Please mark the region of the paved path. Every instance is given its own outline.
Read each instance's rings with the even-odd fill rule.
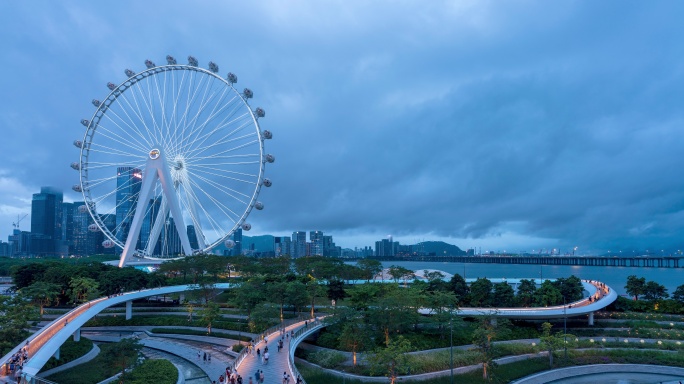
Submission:
[[[277,346],[277,342],[281,337],[281,333],[277,331],[267,335],[268,343],[264,340],[257,343],[254,348],[254,352],[258,348],[263,352],[268,345],[270,357],[267,365],[258,359],[255,352],[247,357],[238,364],[237,369],[239,374],[243,376],[243,383],[249,383],[249,377],[255,378],[255,373],[259,370],[263,371],[265,379],[263,383],[282,383],[283,377],[283,373],[289,374],[291,378],[289,383],[293,384],[295,380],[293,373],[290,369],[288,361],[288,353],[290,337],[284,339],[284,346],[278,353]],[[309,321],[302,321],[286,327],[285,332],[290,333],[305,327],[305,325]]]

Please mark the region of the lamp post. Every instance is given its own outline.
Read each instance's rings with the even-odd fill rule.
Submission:
[[[567,316],[566,307],[567,309],[566,303],[565,296],[563,296],[563,302],[564,308],[563,306],[564,312],[564,352],[565,358],[567,361]]]
[[[450,313],[450,384],[454,384],[453,367],[453,308],[452,306]]]

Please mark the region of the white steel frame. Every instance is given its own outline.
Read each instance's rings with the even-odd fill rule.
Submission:
[[[172,216],[181,241],[182,249],[186,256],[196,253],[208,252],[231,236],[233,232],[242,226],[255,204],[263,182],[265,163],[270,160],[264,153],[264,137],[259,127],[258,117],[246,101],[251,95],[251,91],[238,92],[231,81],[227,81],[212,71],[191,65],[171,65],[155,66],[135,74],[119,85],[110,87],[111,91],[103,102],[95,103],[97,108],[87,126],[80,152],[80,187],[90,215],[104,235],[118,247],[123,249],[119,265],[124,266],[136,253],[151,259],[156,259],[152,253],[168,213]],[[223,181],[247,183],[253,186],[250,193],[242,193],[225,186],[226,196],[210,196],[202,190],[223,214],[231,218],[232,226],[229,230],[220,226],[200,203],[195,190],[202,187],[186,173],[174,171],[176,161],[166,149],[170,141],[179,138],[171,121],[154,121],[147,123],[145,114],[154,115],[156,108],[164,110],[165,105],[153,105],[156,97],[174,97],[173,114],[184,107],[178,104],[179,95],[166,95],[168,75],[184,71],[179,81],[197,82],[192,97],[204,105],[206,99],[213,97],[232,97],[230,116],[239,113],[247,120],[216,142],[206,142],[211,135],[203,132],[208,122],[193,122],[191,133],[199,132],[191,144],[211,148],[240,140],[247,141],[235,147],[256,146],[258,159],[249,163],[258,164],[258,172],[251,174],[231,171],[229,176],[223,175],[222,184],[211,180],[212,189],[222,187]],[[110,231],[97,211],[98,205],[104,197],[111,197],[114,192],[101,196],[93,196],[92,189],[98,185],[111,180],[90,179],[90,171],[95,168],[115,165],[93,162],[90,154],[99,152],[118,155],[117,145],[126,145],[141,157],[127,160],[128,164],[143,170],[143,179],[136,209],[125,244],[115,236],[116,230]],[[146,248],[139,251],[135,249],[144,216],[145,206],[158,186],[157,181],[161,183],[162,199]],[[191,249],[184,222],[182,207],[195,227],[199,247],[195,250]],[[247,160],[227,159],[205,167],[205,180],[221,171],[221,164],[248,164]],[[207,95],[210,91],[200,88],[203,76],[210,78],[205,82],[216,81],[222,82],[224,89],[220,93]],[[109,116],[108,111],[118,103],[128,103],[132,116]],[[224,205],[220,199],[231,199],[241,203],[243,211],[239,212]],[[201,112],[208,113],[212,118],[226,107],[220,104],[209,111],[201,111],[188,119],[197,119]],[[165,130],[159,136],[161,142],[151,143],[148,137],[150,130]],[[205,238],[206,231],[202,224],[210,225],[213,232],[221,232],[220,236],[211,240]],[[99,145],[92,139],[101,131],[101,141],[113,143],[111,147]],[[144,90],[136,89],[137,84],[146,79],[154,83]],[[116,133],[103,126],[103,122],[118,125]],[[149,156],[152,149],[158,150],[158,157],[153,159]],[[238,132],[247,125],[253,126],[247,133]],[[128,142],[140,136],[147,138],[136,143]],[[225,119],[218,124],[222,127],[228,126]],[[195,73],[195,77],[185,77],[185,73]],[[213,222],[203,224],[200,218],[203,214],[204,220]],[[179,196],[184,196],[184,204],[179,203]],[[186,147],[191,143],[183,142]],[[224,159],[232,156],[223,155]]]

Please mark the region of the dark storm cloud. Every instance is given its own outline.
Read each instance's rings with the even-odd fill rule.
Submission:
[[[680,151],[684,142],[681,107],[683,84],[680,4],[673,2],[650,4],[615,2],[502,2],[428,2],[430,3],[297,2],[242,5],[202,2],[190,9],[175,3],[128,12],[129,5],[42,4],[44,8],[2,4],[6,72],[32,75],[3,77],[3,88],[12,92],[0,108],[1,121],[6,138],[1,145],[5,173],[29,190],[50,184],[69,190],[77,175],[67,167],[77,154],[70,143],[82,133],[77,121],[91,113],[90,98],[104,97],[106,81],[123,79],[123,68],[140,68],[147,57],[161,61],[166,53],[218,61],[222,72],[232,71],[256,93],[253,104],[268,110],[262,126],[275,133],[266,150],[276,155],[276,163],[266,169],[275,186],[261,193],[267,209],[250,217],[256,231],[287,235],[294,230],[320,229],[345,238],[344,246],[367,245],[367,237],[391,234],[404,239],[445,239],[466,247],[468,242],[511,244],[522,247],[580,247],[602,251],[614,249],[678,248],[684,222]]]

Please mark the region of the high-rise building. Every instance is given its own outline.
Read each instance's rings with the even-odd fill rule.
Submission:
[[[162,251],[158,254],[171,255],[180,255],[182,247],[179,234],[178,234],[173,217],[168,217],[162,229],[160,237]]]
[[[74,241],[73,237],[74,233],[74,227],[73,216],[74,212],[77,208],[74,203],[63,203],[62,208],[62,236],[61,236],[63,243],[67,250],[67,255],[74,255]]]
[[[277,257],[285,255],[289,255],[291,251],[291,237],[274,237],[274,245],[275,256]]]
[[[63,196],[62,191],[51,187],[42,187],[41,192],[33,195],[31,217],[31,254],[39,256],[58,256],[61,250],[62,238],[62,213]]]
[[[291,245],[292,249],[290,253],[291,257],[294,258],[304,257],[307,256],[306,232],[302,231],[293,232]]]
[[[199,245],[195,227],[194,225],[187,225],[187,234],[191,249],[195,250],[199,249]]]
[[[375,257],[392,257],[396,255],[396,247],[398,243],[393,242],[391,236],[386,239],[382,239],[381,241],[376,241],[375,246]]]
[[[137,201],[141,186],[142,178],[142,173],[140,169],[132,167],[117,167],[116,211],[116,231],[115,235],[121,242],[125,243],[135,212]]]
[[[152,229],[161,207],[161,196],[157,196],[149,201],[145,214],[141,228],[139,239],[138,247],[141,249],[145,249],[147,248]],[[158,239],[153,251],[153,254],[159,254],[160,249],[160,239]]]
[[[324,247],[323,240],[324,236],[322,231],[311,231],[309,236],[311,245],[310,246],[310,255],[324,256]]]

